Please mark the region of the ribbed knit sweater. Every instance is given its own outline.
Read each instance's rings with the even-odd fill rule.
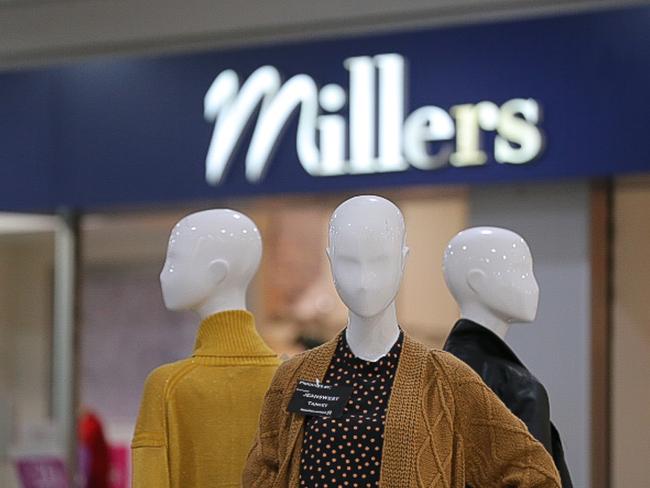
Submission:
[[[253,439],[264,394],[279,363],[276,355],[264,342],[255,329],[253,316],[246,311],[236,310],[216,314],[205,319],[201,324],[192,357],[156,368],[146,380],[140,411],[132,444],[133,488],[232,488],[241,486],[241,474],[246,456]]]
[[[468,486],[475,488],[560,488],[559,478],[552,459],[545,449],[469,367],[448,353],[429,349],[406,335],[389,403],[385,427],[380,482],[381,488],[428,488],[437,487],[464,488]],[[286,411],[298,379],[323,380],[336,347],[338,337],[324,345],[294,357],[280,366],[266,395],[255,440],[247,461],[243,478],[243,488],[292,488],[298,485],[300,456],[303,432],[304,416]]]

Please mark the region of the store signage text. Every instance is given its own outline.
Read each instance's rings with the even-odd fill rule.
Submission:
[[[206,180],[215,185],[223,181],[244,133],[259,109],[245,160],[245,174],[249,182],[256,183],[262,180],[272,158],[273,151],[293,113],[299,111],[296,138],[296,151],[300,162],[306,172],[317,177],[350,174],[364,174],[403,171],[411,166],[424,170],[431,170],[450,165],[457,167],[479,166],[487,163],[488,156],[481,143],[481,132],[495,132],[493,155],[495,162],[506,164],[523,164],[534,160],[543,149],[543,135],[538,126],[542,109],[534,99],[514,98],[498,106],[490,101],[454,105],[447,111],[435,105],[422,106],[405,116],[406,94],[406,61],[400,54],[383,54],[375,56],[362,56],[345,59],[344,66],[349,73],[348,93],[341,85],[331,84],[319,88],[314,79],[306,74],[295,75],[283,83],[279,71],[273,66],[263,66],[254,71],[242,85],[234,70],[225,70],[217,76],[204,98],[204,118],[215,125],[206,160]],[[341,114],[347,103],[347,118]]]

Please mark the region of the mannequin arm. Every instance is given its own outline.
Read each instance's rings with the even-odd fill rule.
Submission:
[[[154,487],[169,488],[167,449],[161,434],[141,432],[134,437],[132,444],[132,488],[141,488]]]
[[[168,447],[166,441],[164,426],[164,407],[163,400],[165,383],[168,376],[163,368],[159,368],[151,373],[145,383],[144,393],[131,447],[132,457],[132,488],[170,488],[169,472]]]
[[[511,408],[513,413],[525,423],[533,437],[543,444],[549,453],[552,453],[552,446],[550,416],[548,396],[542,385],[527,385],[529,388],[517,388],[518,393],[517,398],[513,398],[511,402],[506,402]]]
[[[463,449],[465,464],[466,483],[472,487],[519,488],[560,488],[559,476],[550,455],[542,445],[531,436],[526,427],[498,398],[484,383],[478,375],[465,364],[454,358],[451,362],[453,369],[450,373],[452,391],[455,401],[455,429]]]

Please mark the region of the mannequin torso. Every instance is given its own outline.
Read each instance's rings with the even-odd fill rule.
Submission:
[[[345,201],[335,211],[330,221],[328,255],[337,292],[348,309],[348,322],[344,337],[340,335],[328,368],[323,377],[325,384],[351,388],[352,394],[343,407],[341,416],[337,418],[311,416],[306,419],[301,454],[300,486],[311,486],[312,479],[327,480],[326,486],[344,486],[351,479],[363,480],[366,487],[378,487],[382,456],[382,445],[387,408],[401,351],[400,330],[397,320],[394,300],[401,281],[406,253],[403,217],[395,205],[381,197],[371,196],[359,196]],[[321,449],[320,441],[323,434],[328,438],[332,451]],[[329,465],[328,473],[324,473],[322,463]]]
[[[258,268],[262,251],[260,235],[253,222],[244,215],[231,210],[219,209],[191,214],[176,224],[170,236],[167,257],[160,276],[164,302],[169,310],[192,310],[200,316],[201,322],[192,357],[156,368],[146,380],[143,397],[132,445],[133,461],[133,488],[179,488],[187,486],[231,487],[239,485],[246,454],[252,440],[264,395],[279,362],[274,352],[268,348],[255,329],[254,317],[246,310],[245,296],[248,285]]]
[[[550,409],[548,395],[544,387],[517,357],[503,340],[513,322],[532,322],[536,316],[539,294],[539,288],[533,273],[532,257],[527,244],[520,236],[506,229],[491,227],[477,227],[462,231],[451,240],[445,252],[443,265],[446,283],[461,309],[461,317],[452,330],[444,346],[444,350],[450,352],[472,367],[509,408],[517,416],[526,424],[529,430],[550,452],[561,475],[564,488],[569,488],[571,483],[559,435],[550,420]]]

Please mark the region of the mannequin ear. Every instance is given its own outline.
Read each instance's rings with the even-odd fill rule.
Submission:
[[[229,266],[228,262],[222,259],[218,259],[211,261],[208,267],[209,273],[212,279],[214,285],[221,283],[227,276],[229,270]]]
[[[466,276],[466,280],[469,287],[473,292],[480,295],[484,284],[486,276],[483,270],[477,269],[471,269]]]
[[[402,271],[404,270],[406,265],[407,259],[410,253],[410,248],[407,246],[403,246],[402,253]]]

